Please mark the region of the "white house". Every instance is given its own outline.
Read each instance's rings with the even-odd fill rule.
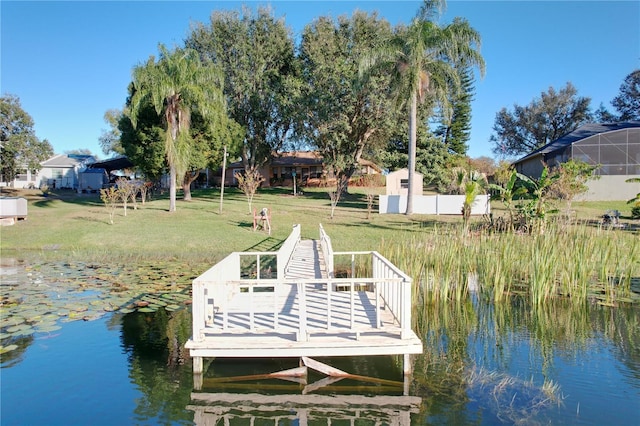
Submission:
[[[35,186],[39,187],[45,184],[51,188],[78,189],[79,181],[79,173],[85,169],[87,165],[96,162],[95,156],[89,155],[63,154],[59,154],[41,163],[42,167],[38,174]]]

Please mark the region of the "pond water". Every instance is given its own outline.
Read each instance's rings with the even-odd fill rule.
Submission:
[[[320,375],[310,375],[306,384],[270,378],[225,381],[221,378],[263,374],[296,367],[298,360],[214,360],[207,369],[201,390],[195,391],[190,359],[183,345],[190,335],[191,319],[189,307],[170,311],[159,309],[154,312],[113,312],[69,320],[69,315],[32,332],[6,332],[10,327],[3,321],[2,348],[13,348],[2,354],[0,371],[1,425],[250,424],[419,424],[530,424],[633,425],[640,423],[640,309],[636,307],[576,306],[555,302],[535,310],[519,299],[507,305],[493,305],[475,298],[461,303],[450,302],[429,308],[419,329],[424,338],[424,354],[413,358],[415,373],[402,384],[401,360],[396,357],[374,357],[321,360],[328,364],[354,374],[388,380],[384,382],[354,380],[329,383]],[[8,268],[1,277],[3,290],[21,285],[21,279],[33,285],[33,277]],[[82,297],[96,297],[99,291],[84,291]],[[47,276],[37,278],[46,284]]]

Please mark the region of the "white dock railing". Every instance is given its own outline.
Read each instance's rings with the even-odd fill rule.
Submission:
[[[307,341],[315,334],[343,332],[353,333],[357,336],[362,332],[371,331],[382,326],[381,314],[383,309],[392,313],[395,324],[399,327],[401,340],[411,336],[411,279],[388,260],[375,251],[351,252],[333,252],[329,236],[320,227],[321,245],[329,278],[285,279],[285,268],[300,237],[300,227],[296,226],[278,252],[234,252],[193,281],[193,341],[202,341],[206,335],[253,333],[296,333],[297,341]],[[357,255],[370,257],[371,277],[354,277],[354,265],[350,278],[334,278],[334,256],[351,256],[353,266]],[[277,274],[275,278],[265,275],[261,265],[265,258],[270,259],[277,258]],[[372,306],[363,306],[362,291],[364,287]],[[249,265],[250,274],[242,270],[242,264]],[[243,300],[230,306],[234,297]],[[363,316],[373,316],[373,320],[363,321]]]
[[[300,240],[301,232],[300,230],[301,228],[299,224],[293,226],[291,234],[287,238],[283,244],[278,252],[277,259],[278,268],[277,269],[277,279],[283,279],[285,275],[285,269],[297,245]]]
[[[319,227],[320,233],[320,241],[321,249],[324,258],[327,271],[329,278],[334,278],[333,252],[331,240],[327,233],[324,230],[324,229],[320,223]]]

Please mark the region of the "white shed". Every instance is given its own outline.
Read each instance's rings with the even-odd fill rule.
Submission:
[[[390,173],[386,177],[386,195],[408,195],[408,169],[404,168]],[[414,183],[412,191],[414,195],[423,195],[423,176],[421,173],[415,172],[414,177]]]

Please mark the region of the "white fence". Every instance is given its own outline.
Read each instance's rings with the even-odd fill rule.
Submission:
[[[413,198],[413,213],[418,214],[432,214],[461,215],[465,197],[464,195],[441,195],[422,196],[416,195]],[[379,214],[402,214],[406,212],[407,199],[407,195],[379,195]],[[477,196],[472,206],[471,215],[483,215],[491,213],[490,202],[490,195],[485,194]]]

